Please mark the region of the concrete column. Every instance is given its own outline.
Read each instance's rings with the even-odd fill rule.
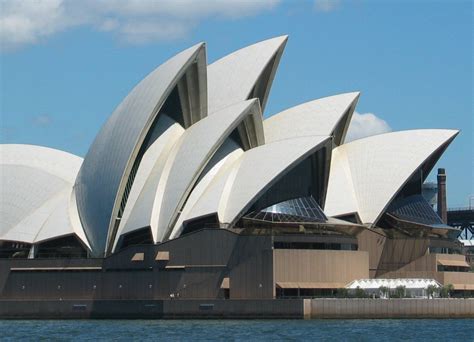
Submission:
[[[447,223],[447,211],[446,188],[446,176],[445,169],[443,168],[439,168],[438,170],[437,181],[438,189],[437,208],[437,212],[440,217],[445,224]]]

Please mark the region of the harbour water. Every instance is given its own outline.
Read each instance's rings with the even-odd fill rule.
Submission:
[[[97,341],[112,340],[116,341],[171,340],[185,341],[189,340],[250,341],[376,341],[474,341],[474,319],[451,319],[435,320],[427,319],[395,320],[385,320],[46,320],[0,320],[0,340],[13,341],[43,340],[52,341],[84,340]]]

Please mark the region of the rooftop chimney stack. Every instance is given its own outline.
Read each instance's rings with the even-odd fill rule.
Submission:
[[[440,168],[438,169],[437,180],[438,189],[437,206],[437,212],[440,217],[445,225],[447,222],[447,212],[446,189],[446,175],[445,170],[444,168]]]

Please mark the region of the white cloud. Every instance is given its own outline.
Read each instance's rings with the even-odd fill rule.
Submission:
[[[26,45],[39,43],[50,36],[74,27],[81,26],[91,27],[96,30],[113,33],[119,40],[128,43],[137,44],[181,38],[188,34],[203,20],[207,18],[219,18],[236,19],[248,16],[252,16],[273,9],[281,0],[198,0],[58,0],[0,0],[0,39],[2,50],[13,50]]]
[[[321,12],[330,12],[337,9],[340,6],[341,2],[340,0],[314,0],[314,7],[316,11]]]
[[[118,33],[122,41],[132,44],[143,44],[155,41],[159,41],[172,40],[182,38],[187,35],[188,32],[193,25],[189,23],[186,26],[179,23],[165,21],[157,23],[152,20],[140,21],[139,20],[133,21],[133,20],[122,24],[118,30]]]
[[[65,22],[61,19],[65,16],[63,4],[61,0],[27,1],[12,1],[2,0],[0,3],[1,14],[0,15],[0,38],[2,49],[10,49],[20,45],[37,43],[44,37],[55,33],[65,28]]]
[[[359,139],[365,137],[388,132],[392,131],[391,127],[389,126],[387,122],[382,119],[371,113],[367,113],[361,114],[354,112],[351,120],[345,140],[347,142]]]

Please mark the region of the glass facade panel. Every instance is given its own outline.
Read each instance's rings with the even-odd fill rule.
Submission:
[[[414,222],[427,225],[442,225],[443,223],[441,219],[424,198],[420,195],[414,195],[401,199],[395,200],[388,208],[387,212],[400,219]]]
[[[277,204],[272,205],[259,211],[254,211],[247,214],[245,218],[275,222],[323,222],[327,220],[327,218],[321,208],[313,197],[306,197],[288,200]]]

